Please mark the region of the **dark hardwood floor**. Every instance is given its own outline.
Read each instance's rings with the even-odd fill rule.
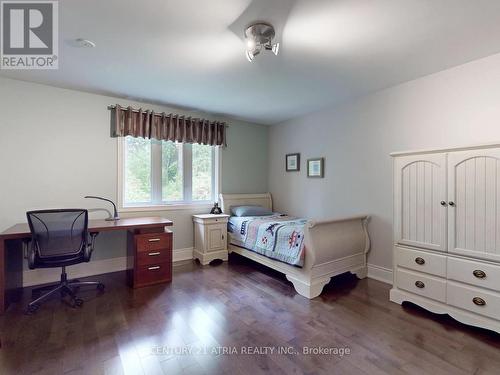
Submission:
[[[94,291],[79,292],[85,303],[81,309],[73,309],[55,299],[44,304],[36,315],[26,316],[22,311],[30,297],[30,290],[26,288],[22,301],[12,306],[0,320],[2,347],[0,351],[0,374],[193,374],[293,374],[475,374],[500,374],[500,335],[463,325],[446,316],[434,315],[412,305],[402,307],[388,301],[389,285],[368,279],[360,281],[349,274],[334,278],[319,298],[310,301],[298,295],[282,275],[234,255],[229,262],[205,267],[190,263],[174,267],[174,281],[169,285],[133,290],[126,287],[124,272],[91,277],[106,282],[106,292],[100,295]],[[302,354],[304,348],[347,348],[351,352],[342,356],[333,349],[331,354]],[[261,354],[248,354],[256,348],[261,350]],[[224,353],[223,349],[239,353]],[[280,349],[287,353],[276,353]]]

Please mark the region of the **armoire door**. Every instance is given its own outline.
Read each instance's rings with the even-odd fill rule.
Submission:
[[[446,201],[447,197],[446,180],[446,153],[404,156],[395,158],[394,171],[394,210],[394,226],[396,243],[441,251],[447,251],[447,237],[446,233],[447,223]]]
[[[449,228],[448,232],[449,252],[494,260],[500,260],[500,149],[483,149],[473,151],[453,152],[448,155],[448,162],[449,178],[448,182],[449,194],[448,192],[449,206],[448,212],[449,218]]]

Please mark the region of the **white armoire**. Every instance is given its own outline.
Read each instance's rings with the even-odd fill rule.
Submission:
[[[467,148],[393,153],[394,181],[394,244],[393,287],[390,293],[390,300],[397,303],[409,301],[436,313],[445,313],[464,323],[489,329],[500,333],[500,144]]]

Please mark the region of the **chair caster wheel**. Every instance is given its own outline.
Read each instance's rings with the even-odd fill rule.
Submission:
[[[29,305],[27,308],[25,313],[28,315],[30,315],[34,314],[38,310],[40,306],[37,304],[33,304],[35,305]]]
[[[83,305],[84,301],[82,299],[78,298],[77,297],[74,301],[74,307],[81,307]]]
[[[99,283],[97,286],[97,290],[102,292],[103,290],[104,292],[105,287],[106,286],[102,283]]]

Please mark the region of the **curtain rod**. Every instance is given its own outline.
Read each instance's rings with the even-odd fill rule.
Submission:
[[[116,105],[108,105],[108,110],[111,110],[116,109]],[[137,113],[139,113],[139,110],[137,109],[132,108],[132,112]],[[163,112],[155,112],[155,115],[160,116]],[[128,110],[129,107],[121,107],[122,110]],[[192,117],[188,115],[178,115],[177,113],[177,116]],[[226,127],[230,127],[229,126],[225,121],[221,121],[219,122],[224,122]],[[216,121],[218,122],[220,121],[215,120],[208,120],[212,122]]]

